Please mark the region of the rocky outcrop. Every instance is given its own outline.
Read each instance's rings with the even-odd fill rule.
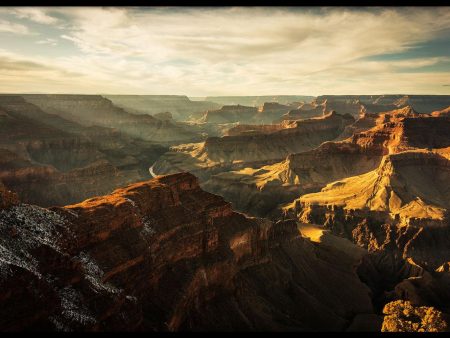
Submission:
[[[335,111],[343,115],[346,114],[352,115],[356,120],[365,111],[364,107],[358,98],[350,98],[346,96],[319,96],[310,103],[305,103],[299,106],[298,108],[291,110],[280,118],[280,120],[293,120],[313,118],[325,115],[333,111]]]
[[[295,127],[285,128],[274,133],[245,136],[240,136],[216,138],[209,138],[204,142],[203,151],[209,159],[215,162],[227,162],[240,161],[247,162],[277,159],[283,158],[292,153],[296,153],[314,148],[325,141],[333,139],[340,135],[345,126],[353,122],[353,118],[347,115],[340,115],[336,113],[331,113],[321,118],[295,122]]]
[[[260,113],[256,116],[256,123],[266,123],[268,124],[280,119],[280,117],[289,112],[295,105],[295,102],[288,105],[284,105],[277,102],[265,102],[259,109]]]
[[[209,123],[235,123],[233,122],[249,123],[253,121],[257,113],[258,115],[258,109],[255,107],[244,106],[238,105],[226,105],[221,108],[217,110],[210,110],[205,113],[201,121]]]
[[[239,134],[235,136],[213,137],[208,138],[204,143],[190,144],[173,147],[154,164],[154,171],[159,174],[171,173],[179,171],[188,171],[194,173],[203,180],[214,173],[250,167],[256,168],[276,162],[291,153],[312,149],[325,141],[335,138],[344,130],[345,126],[353,122],[353,118],[349,116],[343,116],[335,113],[331,113],[321,118],[282,124],[282,129],[272,132],[266,132],[272,128],[266,128],[265,132],[248,135]],[[260,132],[263,128],[255,128]]]
[[[222,198],[202,191],[196,178],[189,174],[177,174],[131,185],[106,196],[92,198],[81,203],[51,210],[25,204],[16,205],[0,211],[0,284],[3,291],[0,297],[0,328],[4,331],[32,330],[59,331],[111,331],[244,330],[341,330],[348,326],[355,314],[372,313],[368,290],[357,278],[352,261],[330,247],[322,248],[301,237],[293,219],[274,223],[261,219],[249,218],[234,212]]]
[[[355,134],[368,130],[376,126],[377,121],[379,118],[379,114],[375,113],[370,113],[364,112],[354,123],[346,127],[343,133],[339,136],[337,140],[343,140],[347,139],[351,137]]]
[[[386,314],[382,326],[382,332],[448,332],[449,326],[447,321],[449,319],[439,311],[432,307],[424,307],[426,306],[416,307],[409,302],[399,301],[388,303],[384,308],[382,313]]]
[[[402,299],[411,301],[416,305],[429,305],[445,311],[449,310],[446,305],[450,301],[448,283],[448,278],[436,275],[434,271],[450,260],[450,251],[447,246],[450,239],[449,215],[450,197],[449,191],[450,163],[448,159],[437,152],[421,150],[414,150],[384,156],[378,169],[361,175],[348,178],[328,184],[321,192],[303,195],[286,209],[295,212],[302,222],[324,225],[336,234],[350,239],[355,243],[367,249],[370,253],[358,268],[359,275],[372,289],[375,307],[380,309],[386,302]]]
[[[417,148],[444,148],[449,146],[450,141],[448,135],[450,128],[450,120],[448,116],[432,116],[423,114],[419,115],[410,107],[405,108],[382,114],[380,114],[375,127],[366,131],[354,134],[351,141],[364,147],[368,147],[372,148],[376,147],[385,149],[389,153],[394,153],[400,151]]]
[[[280,121],[291,120],[301,120],[313,118],[323,116],[324,114],[324,107],[321,105],[304,104],[297,108],[298,109],[293,109],[288,112],[280,117],[279,119]]]
[[[350,114],[357,119],[364,110],[363,106],[359,99],[348,99],[339,97],[327,96],[323,97],[317,97],[315,102],[319,103],[323,99],[321,103],[324,108],[324,112],[336,111],[343,114]]]
[[[234,207],[238,210],[262,217],[274,216],[279,217],[279,210],[283,204],[293,200],[299,195],[318,191],[330,182],[353,175],[358,175],[377,168],[382,157],[380,153],[367,151],[355,144],[338,142],[324,142],[320,147],[309,151],[288,155],[284,161],[258,168],[246,168],[212,175],[203,185],[206,190],[219,194],[232,202]]]
[[[209,123],[222,124],[234,123],[259,125],[262,124],[271,124],[292,109],[292,105],[283,105],[276,102],[265,102],[261,107],[234,105],[226,105],[217,110],[208,110],[200,121]]]
[[[384,155],[410,149],[441,147],[447,147],[449,128],[449,121],[445,114],[423,115],[417,113],[410,106],[392,111],[375,114],[366,113],[352,124],[348,125],[338,139],[343,141],[328,141],[311,150],[291,154],[283,161],[261,167],[251,166],[212,174],[203,185],[206,190],[226,197],[233,205],[238,210],[262,217],[279,217],[279,210],[283,204],[292,201],[295,197],[306,193],[317,192],[328,184],[348,177],[365,174],[378,168]],[[260,131],[270,135],[275,132],[263,125],[261,126],[238,126],[230,130],[235,134]],[[295,126],[297,122],[285,121],[283,125],[290,127]],[[445,148],[437,148],[436,152],[445,157]],[[280,125],[269,125],[272,129]]]
[[[401,226],[411,225],[416,226],[445,226],[447,221],[446,210],[450,207],[448,178],[450,177],[450,162],[445,158],[432,152],[420,151],[408,151],[392,155],[386,155],[378,169],[362,175],[352,177],[331,183],[317,193],[304,195],[298,200],[305,211],[309,207],[323,206],[341,208],[348,211],[353,210],[360,213],[374,213],[373,217],[380,219],[384,218]],[[307,218],[308,211],[302,215]],[[419,169],[421,174],[417,175]]]
[[[281,123],[275,124],[259,124],[255,125],[245,124],[239,124],[227,130],[224,136],[232,136],[266,134],[270,134],[284,129],[293,128],[297,127],[297,123],[294,121],[282,121]]]
[[[345,145],[367,155],[376,163],[377,157],[382,159],[378,167],[373,170],[333,181],[327,185],[319,192],[303,195],[284,209],[288,212],[292,211],[303,222],[324,225],[336,234],[348,238],[370,252],[358,269],[359,276],[372,288],[375,307],[380,310],[387,302],[399,299],[407,300],[418,306],[434,306],[443,311],[448,312],[448,280],[433,272],[449,260],[450,252],[446,246],[450,238],[449,215],[450,202],[449,197],[450,158],[448,150],[450,121],[445,113],[417,114],[410,106],[387,113],[380,113],[374,128],[354,134],[351,138],[341,142],[329,142],[330,146]],[[330,151],[330,159],[337,155],[335,151]],[[354,157],[350,162],[360,163]],[[340,164],[339,168],[346,168],[345,164]]]

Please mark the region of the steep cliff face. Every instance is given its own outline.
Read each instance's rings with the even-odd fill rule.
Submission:
[[[99,127],[86,127],[54,115],[48,114],[19,96],[10,96],[2,95],[0,99],[0,132],[0,176],[6,186],[17,192],[23,201],[43,206],[67,204],[82,200],[92,195],[105,194],[122,185],[149,177],[148,168],[167,148],[124,135],[115,129]]]
[[[271,124],[292,109],[293,105],[285,105],[274,102],[266,102],[260,107],[236,105],[226,105],[219,109],[215,110],[210,110],[206,112],[200,121],[204,122],[217,124],[234,123],[255,124],[253,125],[267,124]]]
[[[258,109],[255,107],[244,106],[238,105],[226,105],[221,108],[217,110],[210,110],[206,112],[202,118],[202,122],[213,123],[235,123],[233,122],[249,123],[253,121],[256,114],[258,114]]]
[[[445,278],[433,275],[430,283],[423,273],[423,267],[432,271],[449,260],[447,244],[449,239],[448,214],[450,191],[448,185],[449,177],[448,167],[450,156],[448,149],[449,121],[445,110],[428,115],[420,115],[409,106],[395,111],[369,115],[359,119],[361,126],[354,125],[355,136],[339,142],[326,142],[317,148],[309,151],[289,155],[285,161],[259,167],[251,167],[214,174],[203,185],[205,189],[222,195],[239,210],[255,215],[277,218],[280,205],[299,195],[323,188],[321,192],[304,195],[287,208],[304,223],[323,224],[337,234],[348,238],[371,253],[358,270],[360,275],[371,287],[376,305],[379,311],[386,302],[398,299],[421,300],[420,305],[438,306],[440,310],[449,311],[444,306],[446,297]],[[419,286],[414,286],[408,278],[416,278]],[[438,301],[437,294],[442,294],[443,300]],[[419,291],[421,285],[425,291]]]
[[[450,187],[448,180],[450,176],[450,161],[436,153],[423,151],[408,151],[397,154],[385,156],[378,169],[370,172],[331,183],[319,192],[302,196],[299,200],[306,208],[311,205],[334,206],[349,210],[372,212],[379,214],[377,218],[383,215],[400,226],[415,225],[443,226],[447,224],[446,211],[450,206],[449,193]]]
[[[264,123],[270,124],[277,120],[282,116],[287,113],[293,108],[297,106],[294,102],[288,105],[284,105],[276,102],[265,102],[260,108],[257,117],[255,122]]]
[[[339,136],[337,140],[344,140],[348,138],[353,136],[354,134],[362,132],[370,129],[376,126],[379,115],[378,113],[370,113],[364,112],[354,123],[346,127],[343,133]]]
[[[367,249],[369,253],[358,268],[358,273],[363,281],[369,285],[372,291],[375,306],[380,312],[385,303],[400,299],[409,301],[418,306],[432,306],[449,314],[450,290],[444,267],[450,259],[450,251],[448,247],[450,232],[449,210],[450,206],[450,161],[443,150],[436,151],[414,150],[385,156],[377,169],[361,175],[348,178],[328,184],[321,192],[303,195],[285,209],[294,213],[303,222],[323,225],[339,235],[348,238],[358,245]]]
[[[240,161],[247,162],[267,160],[284,158],[289,154],[311,149],[321,144],[322,142],[336,138],[343,130],[345,126],[355,121],[349,115],[340,115],[336,113],[331,113],[321,118],[295,122],[295,127],[285,128],[276,132],[269,134],[215,138],[209,138],[204,142],[203,151],[210,160],[217,162],[227,162]]]
[[[398,106],[403,105],[410,105],[416,110],[421,113],[430,113],[434,111],[445,109],[446,107],[450,106],[450,95],[406,95],[398,100],[394,103]]]
[[[450,125],[445,111],[429,115],[419,114],[408,106],[403,108],[377,114],[365,114],[352,124],[348,125],[338,139],[342,141],[328,141],[311,150],[289,154],[284,161],[262,166],[248,165],[244,169],[233,168],[210,175],[203,185],[206,190],[224,196],[238,210],[262,217],[279,217],[278,211],[282,205],[305,193],[317,192],[331,182],[357,175],[365,174],[378,168],[384,155],[401,151],[437,147],[436,151],[445,157],[446,151],[440,152],[438,149],[445,149],[449,141]],[[233,129],[236,133],[251,127],[239,126]],[[284,125],[291,127],[297,123],[284,121]],[[267,128],[266,133],[270,135],[274,132]],[[255,126],[255,132],[259,129]],[[263,126],[259,126],[261,131]]]
[[[211,175],[201,186],[206,190],[218,194],[231,202],[235,209],[249,214],[261,217],[278,218],[280,215],[279,206],[294,199],[299,195],[301,188],[297,181],[292,181],[291,177],[287,176],[288,170],[286,162],[282,162],[260,167],[252,168],[248,167],[238,170],[232,170]]]
[[[295,123],[291,123],[269,124],[270,125],[265,124],[259,125],[239,124],[227,130],[224,136],[234,136],[247,135],[266,134],[270,134],[277,131],[291,127],[295,127]]]
[[[445,312],[450,310],[446,305],[450,299],[448,285],[442,277],[433,272],[450,259],[448,244],[450,238],[449,215],[449,161],[441,156],[430,152],[412,151],[386,156],[378,169],[372,172],[332,183],[317,193],[304,195],[291,206],[295,210],[300,220],[310,223],[323,224],[337,234],[350,239],[359,245],[368,249],[371,254],[365,259],[358,269],[360,276],[372,289],[376,307],[380,309],[387,302],[401,299],[413,301],[417,305],[425,305],[436,306]],[[418,291],[420,284],[423,289]]]
[[[131,136],[145,140],[166,144],[170,144],[193,141],[202,139],[202,136],[191,130],[187,124],[160,120],[146,114],[132,114],[114,105],[110,100],[98,95],[22,95],[27,101],[39,107],[46,112],[60,116],[67,120],[76,122],[86,126],[90,126],[95,125],[99,126],[116,128],[122,132]]]
[[[340,99],[332,97],[327,97],[322,104],[324,107],[324,112],[329,112],[334,110],[343,114],[350,114],[357,119],[364,110],[364,108],[359,99]],[[318,96],[317,101],[321,100]]]
[[[368,149],[351,142],[337,142],[330,141],[322,143],[318,148],[298,153],[289,154],[284,161],[260,167],[255,166],[214,174],[202,185],[207,190],[220,195],[232,202],[234,207],[238,210],[263,217],[271,216],[278,217],[280,206],[303,194],[318,191],[329,183],[343,178],[368,172],[378,167],[383,153],[382,149]]]
[[[324,107],[321,105],[304,104],[297,108],[298,109],[293,109],[289,111],[285,114],[280,117],[278,121],[291,120],[300,120],[312,118],[319,117],[324,115]]]
[[[0,211],[0,241],[1,245],[0,284],[4,291],[0,297],[0,327],[3,331],[32,329],[69,331],[134,330],[288,330],[297,329],[343,330],[348,326],[357,313],[373,313],[367,287],[359,281],[353,267],[354,262],[341,252],[329,247],[322,248],[301,237],[294,220],[273,223],[262,219],[249,218],[234,212],[222,198],[202,191],[195,177],[189,174],[178,174],[158,178],[119,189],[107,196],[92,198],[81,203],[51,210],[25,204],[11,205]]]
[[[377,113],[401,108],[406,106],[410,106],[420,113],[425,113],[427,114],[437,110],[442,110],[450,105],[450,95],[324,95],[322,96],[318,96],[313,102],[313,104],[322,104],[326,101],[329,105],[329,109],[334,109],[341,113],[345,113],[340,109],[347,109],[347,113],[355,113],[359,110],[358,107],[359,104],[362,112],[373,113]]]
[[[394,153],[400,151],[417,148],[444,148],[449,146],[450,141],[448,135],[450,128],[450,118],[444,114],[435,116],[424,114],[418,114],[409,106],[402,109],[380,114],[375,127],[366,131],[354,134],[351,141],[366,148],[376,148],[383,149],[389,153]]]
[[[277,162],[291,153],[312,149],[325,141],[336,138],[344,129],[348,125],[354,121],[352,117],[335,113],[331,113],[321,118],[299,121],[286,122],[280,125],[282,129],[266,126],[254,127],[254,131],[247,135],[241,132],[243,128],[236,128],[236,136],[212,137],[208,138],[204,143],[190,144],[172,147],[171,151],[161,156],[155,164],[154,169],[157,174],[173,173],[179,171],[189,171],[200,177],[203,181],[214,174],[232,170],[239,170],[247,167],[256,168]]]
[[[347,114],[351,115],[356,119],[365,111],[364,107],[358,98],[351,98],[344,96],[319,96],[310,103],[304,103],[297,108],[289,111],[280,118],[280,120],[292,120],[305,119],[323,116],[333,111],[335,111],[342,115]]]

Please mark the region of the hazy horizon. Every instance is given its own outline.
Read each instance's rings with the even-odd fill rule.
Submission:
[[[185,95],[189,97],[230,96],[302,95],[308,96],[329,95],[450,95],[450,8],[441,7],[423,8],[343,8],[227,7],[223,8],[181,7],[2,7],[0,11],[0,81],[0,93],[36,93],[114,95]]]

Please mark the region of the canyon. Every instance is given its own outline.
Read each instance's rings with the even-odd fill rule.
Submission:
[[[188,98],[175,95],[115,95],[1,94],[0,99],[0,286],[0,330],[5,331],[422,331],[449,331],[450,319],[450,95],[327,95],[312,97],[297,95]]]
[[[350,326],[356,314],[373,314],[368,288],[358,278],[353,268],[354,258],[331,247],[320,248],[301,235],[294,220],[271,222],[267,220],[247,217],[232,210],[229,204],[220,197],[201,190],[195,177],[189,174],[174,174],[135,184],[115,191],[110,195],[92,198],[77,204],[46,209],[13,200],[0,211],[2,253],[0,282],[5,293],[1,295],[0,325],[5,331],[26,330],[123,330],[127,331],[146,330],[294,330],[317,329],[340,330]],[[333,279],[333,287],[328,286],[324,274]]]

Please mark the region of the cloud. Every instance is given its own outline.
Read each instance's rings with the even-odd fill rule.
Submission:
[[[14,23],[6,20],[0,20],[0,32],[6,33],[10,33],[22,35],[26,35],[31,34],[31,33],[27,27],[21,24]]]
[[[36,76],[42,79],[47,79],[45,80],[68,77],[80,77],[82,74],[75,72],[69,70],[56,64],[49,63],[46,59],[37,57],[31,58],[24,57],[15,53],[0,49],[0,69],[2,69],[0,76],[1,81],[3,81],[2,76],[8,76],[21,77],[25,78],[31,76]]]
[[[57,44],[57,40],[52,38],[47,38],[45,39],[36,41],[36,44],[56,46]]]
[[[300,9],[246,7],[234,8],[112,8],[89,7],[62,8],[53,7],[19,11],[21,17],[53,25],[59,16],[65,27],[60,34],[61,42],[56,47],[54,38],[45,37],[35,43],[53,45],[52,50],[62,50],[60,46],[70,44],[78,49],[77,53],[45,59],[41,62],[81,75],[76,80],[81,88],[83,80],[86,87],[105,92],[109,90],[132,93],[182,93],[201,96],[210,95],[303,93],[308,94],[341,93],[345,90],[355,91],[400,92],[404,89],[415,91],[442,91],[441,80],[446,73],[417,73],[415,69],[450,61],[442,57],[374,61],[367,58],[376,55],[400,53],[443,35],[450,27],[450,8],[389,8],[353,10],[344,8]],[[62,85],[70,92],[73,80]]]
[[[14,13],[17,17],[31,20],[32,21],[42,24],[54,24],[60,21],[56,18],[46,13],[49,9],[45,8],[29,7],[24,7],[22,8],[14,9]]]

